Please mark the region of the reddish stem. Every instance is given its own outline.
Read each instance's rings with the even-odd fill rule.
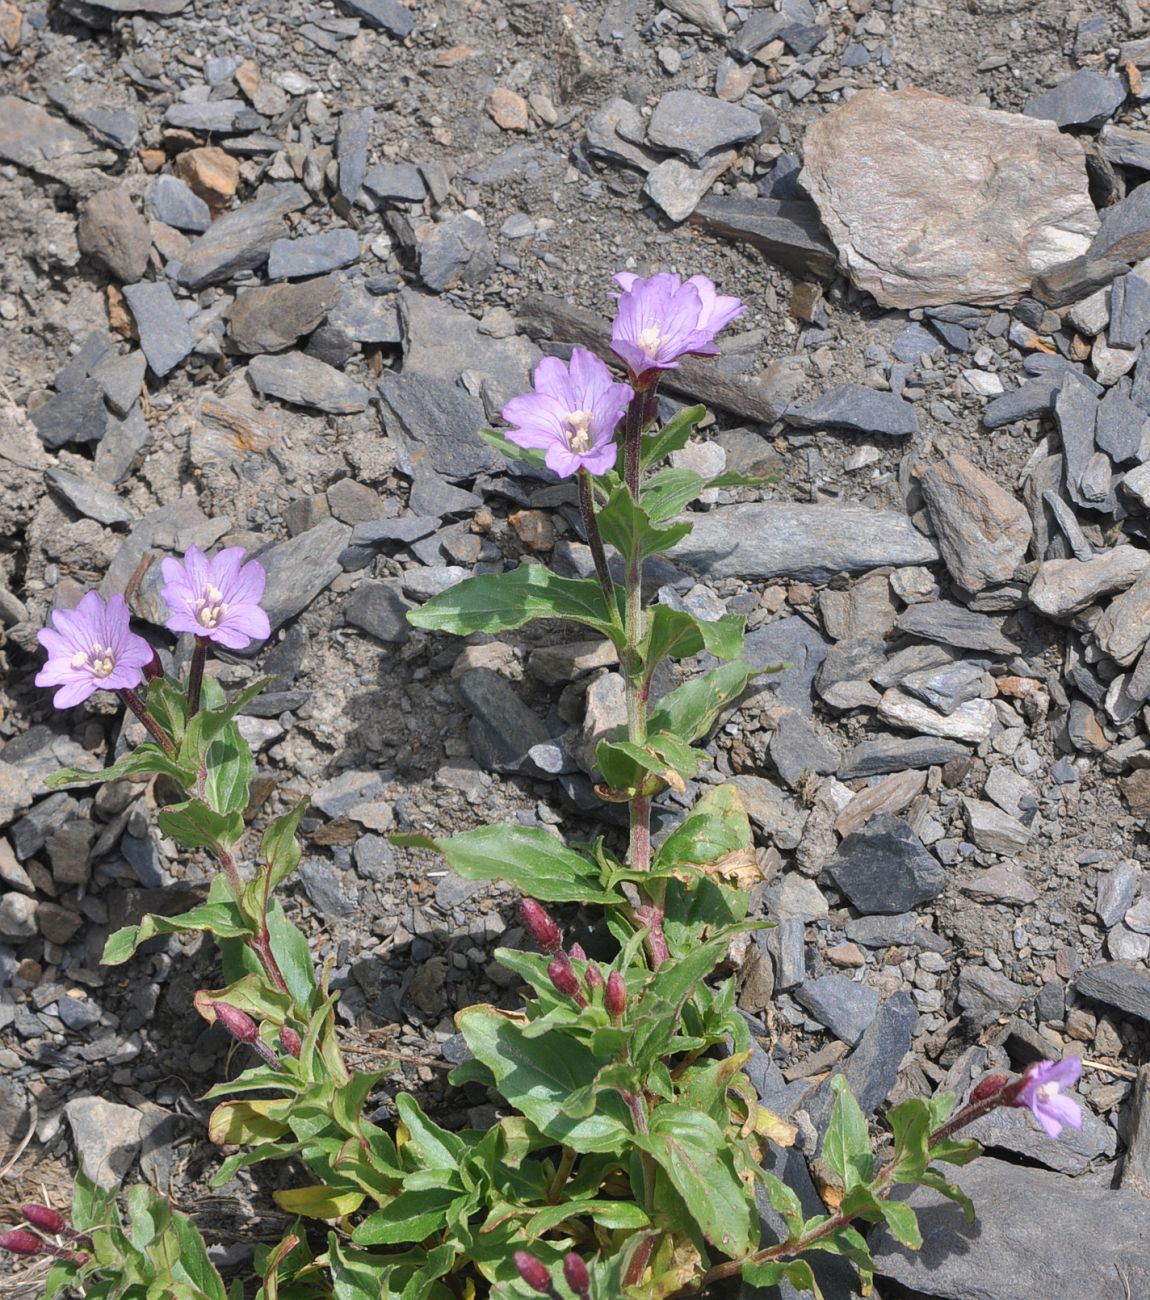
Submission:
[[[117,692],[129,708],[141,722],[150,735],[169,757],[175,758],[176,750],[171,740],[158,723],[148,712],[143,702],[133,688],[124,688]]]

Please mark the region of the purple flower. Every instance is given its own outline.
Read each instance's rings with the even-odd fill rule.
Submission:
[[[713,336],[746,309],[738,298],[718,295],[712,281],[703,276],[693,276],[683,284],[677,274],[663,273],[644,279],[626,271],[613,277],[621,287],[618,313],[612,325],[612,350],[627,366],[634,385],[647,388],[658,370],[678,368],[678,359],[685,355],[708,356],[718,355]]]
[[[615,430],[634,394],[628,385],[614,382],[605,362],[584,349],[574,348],[569,369],[559,358],[544,358],[534,372],[534,391],[514,398],[503,407],[502,417],[514,427],[505,436],[518,446],[545,451],[545,464],[561,477],[570,477],[583,468],[596,476],[614,467],[616,457]]]
[[[1057,1139],[1064,1125],[1079,1129],[1083,1123],[1080,1107],[1076,1101],[1062,1094],[1063,1089],[1076,1083],[1082,1072],[1081,1060],[1075,1056],[1068,1056],[1059,1061],[1044,1060],[1026,1067],[1012,1105],[1029,1108],[1050,1138]]]
[[[37,633],[37,638],[48,653],[48,660],[34,679],[37,686],[59,686],[53,701],[56,708],[69,708],[82,702],[99,689],[116,690],[134,689],[142,682],[142,667],[151,662],[153,650],[144,639],[129,630],[130,614],[123,596],[115,593],[105,605],[98,593],[91,591],[84,596],[74,610],[54,610],[51,617],[54,628],[45,628]]]
[[[188,632],[231,649],[244,649],[253,640],[264,640],[270,635],[269,619],[258,603],[264,592],[266,577],[263,567],[256,561],[243,562],[244,550],[237,547],[225,549],[209,560],[199,548],[192,544],[188,549],[182,562],[168,557],[161,562],[165,583],[161,594],[172,613],[165,625],[173,632]]]

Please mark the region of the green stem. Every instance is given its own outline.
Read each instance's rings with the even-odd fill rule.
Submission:
[[[578,472],[578,484],[580,509],[588,544],[592,553],[597,575],[610,617],[617,618],[614,588],[594,506],[591,477],[584,468]]]
[[[152,738],[168,756],[174,758],[177,753],[171,740],[158,723],[148,712],[143,702],[134,689],[124,688],[117,692],[129,708],[141,722]]]
[[[545,1198],[549,1205],[558,1204],[564,1187],[569,1177],[576,1158],[576,1153],[572,1148],[564,1146],[560,1162],[550,1183]]]
[[[285,980],[272,951],[266,913],[260,920],[260,931],[246,940],[247,946],[253,951],[271,982],[279,992],[291,996]],[[214,844],[214,851],[227,876],[229,888],[242,915],[243,909],[244,882],[235,859],[229,851],[220,844]]]
[[[189,673],[187,695],[188,703],[187,716],[189,720],[199,711],[203,674],[205,665],[209,638],[196,635]]]

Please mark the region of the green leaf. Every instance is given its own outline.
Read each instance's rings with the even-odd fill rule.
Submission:
[[[637,1205],[627,1201],[617,1200],[590,1199],[573,1201],[539,1210],[528,1219],[523,1228],[529,1237],[539,1237],[574,1218],[588,1217],[597,1228],[614,1231],[619,1230],[632,1231],[646,1227],[650,1221],[649,1216]]]
[[[306,938],[297,926],[287,919],[282,906],[277,899],[272,902],[267,914],[267,925],[273,954],[295,1005],[303,1013],[310,1009],[318,990],[313,960]]]
[[[157,819],[161,832],[188,848],[202,847],[214,850],[221,845],[228,849],[238,843],[243,837],[245,829],[242,817],[237,813],[226,815],[216,811],[197,799],[191,799],[179,804],[170,805],[160,810]]]
[[[658,432],[644,438],[641,450],[640,465],[644,471],[673,452],[686,446],[695,427],[706,415],[706,407],[701,404],[678,411]]]
[[[406,1131],[406,1140],[403,1144],[405,1160],[412,1154],[417,1157],[419,1167],[440,1170],[458,1170],[469,1149],[462,1138],[439,1127],[424,1114],[416,1099],[409,1094],[399,1093],[395,1100],[399,1118]]]
[[[190,786],[194,780],[194,773],[170,758],[154,742],[143,742],[118,762],[107,768],[91,771],[79,769],[64,769],[47,778],[45,783],[50,789],[70,784],[93,785],[134,775],[167,775],[184,787]]]
[[[785,1275],[788,1282],[797,1290],[811,1292],[818,1300],[822,1300],[822,1294],[810,1265],[806,1260],[800,1259],[786,1263]]]
[[[203,788],[206,801],[220,813],[240,813],[248,804],[250,782],[255,776],[255,764],[250,748],[234,722],[229,722],[211,742],[203,759],[206,774]]]
[[[688,469],[664,468],[653,475],[643,486],[641,492],[641,503],[653,523],[661,523],[680,514],[688,504],[699,496],[703,487],[703,479],[697,472]]]
[[[272,679],[268,677],[257,679],[230,701],[213,708],[214,701],[208,698],[212,693],[207,683],[212,682],[212,687],[218,687],[218,683],[205,676],[203,699],[205,705],[187,724],[179,749],[179,761],[185,766],[193,769],[198,768],[214,739],[222,734],[232,721],[252,699],[256,697]]]
[[[757,673],[741,660],[735,660],[685,682],[661,698],[651,711],[648,720],[649,729],[672,733],[687,741],[695,741],[706,735],[720,714],[743,694],[750,680]]]
[[[786,1264],[779,1261],[771,1261],[757,1262],[753,1260],[744,1260],[741,1266],[740,1273],[741,1278],[752,1286],[766,1288],[773,1286],[783,1279],[786,1273]]]
[[[772,1208],[783,1217],[788,1229],[788,1240],[793,1240],[802,1229],[804,1217],[801,1203],[797,1194],[787,1185],[775,1176],[757,1167],[756,1172],[766,1190],[769,1202]]]
[[[709,789],[702,795],[684,821],[662,842],[655,855],[653,865],[656,869],[676,865],[696,865],[716,863],[737,853],[747,853],[753,850],[753,836],[738,786],[725,784]]]
[[[842,1180],[844,1192],[849,1192],[857,1186],[869,1183],[874,1171],[874,1160],[865,1118],[854,1097],[844,1076],[838,1075],[832,1081],[832,1088],[837,1096],[824,1141],[822,1155],[825,1162]]]
[[[456,1190],[444,1188],[428,1188],[414,1191],[405,1190],[358,1225],[352,1234],[352,1240],[358,1245],[390,1245],[419,1242],[443,1229],[447,1211],[460,1194]]]
[[[614,742],[600,741],[596,748],[596,761],[607,785],[616,790],[637,788],[642,780],[641,772],[649,773],[673,788],[682,791],[685,782],[694,778],[704,755],[675,737],[662,732],[649,736],[643,746],[624,740]]]
[[[928,1105],[921,1098],[908,1098],[891,1109],[886,1117],[895,1139],[895,1148],[892,1171],[892,1180],[897,1183],[915,1183],[928,1165],[931,1157],[928,1147],[931,1119]]]
[[[745,621],[742,615],[724,615],[715,620],[700,620],[689,613],[658,604],[650,612],[649,629],[640,648],[648,677],[653,673],[662,658],[683,659],[697,654],[705,649],[719,659],[734,659],[742,652]]]
[[[934,1144],[930,1150],[930,1160],[939,1160],[955,1166],[964,1166],[982,1154],[982,1147],[977,1141],[970,1139],[960,1139],[948,1138]]]
[[[331,1300],[379,1300],[381,1292],[380,1266],[382,1262],[380,1258],[367,1252],[356,1251],[345,1245],[333,1231],[328,1233],[327,1265],[332,1284]]]
[[[448,838],[434,839],[420,835],[398,835],[391,837],[393,843],[403,847],[424,848],[440,852],[456,872],[468,880],[507,880],[532,898],[550,902],[620,903],[621,897],[600,887],[598,867],[541,829],[510,825],[483,826]]]
[[[156,935],[202,931],[211,933],[218,938],[238,938],[252,933],[233,903],[206,903],[176,917],[170,918],[149,914],[137,925],[125,927],[113,933],[107,940],[102,959],[102,964],[113,965],[121,964],[129,959],[140,945]]]
[[[607,502],[598,512],[598,521],[603,541],[615,548],[627,561],[636,557],[643,559],[667,551],[691,531],[692,526],[689,522],[676,524],[661,528],[655,526],[644,509],[634,501],[629,489],[625,484],[620,484],[611,494]]]
[[[572,579],[560,577],[541,564],[526,564],[506,573],[465,579],[406,615],[415,627],[465,636],[477,632],[496,633],[517,629],[537,619],[568,619],[591,627],[621,644],[622,632],[617,612],[609,611],[596,579]]]
[[[501,1093],[545,1135],[580,1152],[622,1150],[629,1140],[624,1103],[613,1093],[604,1093],[598,1113],[576,1120],[565,1112],[565,1103],[573,1093],[592,1084],[599,1069],[604,1063],[574,1039],[552,1035],[542,1039],[526,1039],[519,1025],[491,1007],[468,1007],[456,1015],[456,1022],[474,1056],[490,1069]]]
[[[962,1209],[965,1221],[969,1225],[973,1225],[976,1218],[975,1208],[970,1198],[957,1184],[950,1180],[940,1171],[929,1167],[918,1179],[919,1184],[931,1188],[959,1205]]]
[[[709,1243],[731,1257],[748,1254],[758,1242],[759,1222],[752,1195],[737,1174],[730,1147],[721,1129],[710,1117],[672,1103],[657,1106],[650,1117],[648,1134],[634,1134],[634,1143],[650,1153],[665,1172]]]
[[[227,1293],[221,1277],[209,1258],[205,1243],[193,1222],[184,1214],[173,1212],[171,1222],[171,1230],[177,1242],[179,1251],[179,1269],[202,1295],[212,1300],[227,1300]]]
[[[513,443],[498,431],[487,428],[480,428],[476,432],[480,439],[512,461],[538,469],[546,469],[545,452],[537,449],[524,448]]]
[[[273,889],[295,870],[301,858],[301,847],[297,836],[298,826],[308,803],[306,796],[289,812],[272,821],[265,831],[261,841],[261,857],[269,869],[268,888]]]
[[[910,1206],[904,1203],[890,1200],[881,1200],[878,1204],[883,1218],[895,1238],[909,1248],[918,1250],[922,1245],[922,1237],[915,1212]]]
[[[144,700],[147,711],[171,739],[177,748],[181,745],[186,726],[187,706],[186,692],[182,683],[166,675],[147,684]]]

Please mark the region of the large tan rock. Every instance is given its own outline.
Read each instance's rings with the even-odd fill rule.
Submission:
[[[1012,300],[1028,290],[1034,276],[1086,252],[1100,223],[1088,191],[1082,144],[1052,124],[1009,113],[972,107],[928,91],[912,89],[893,92],[866,90],[812,124],[805,137],[803,180],[853,282],[883,305],[906,308],[952,303],[987,304]]]

